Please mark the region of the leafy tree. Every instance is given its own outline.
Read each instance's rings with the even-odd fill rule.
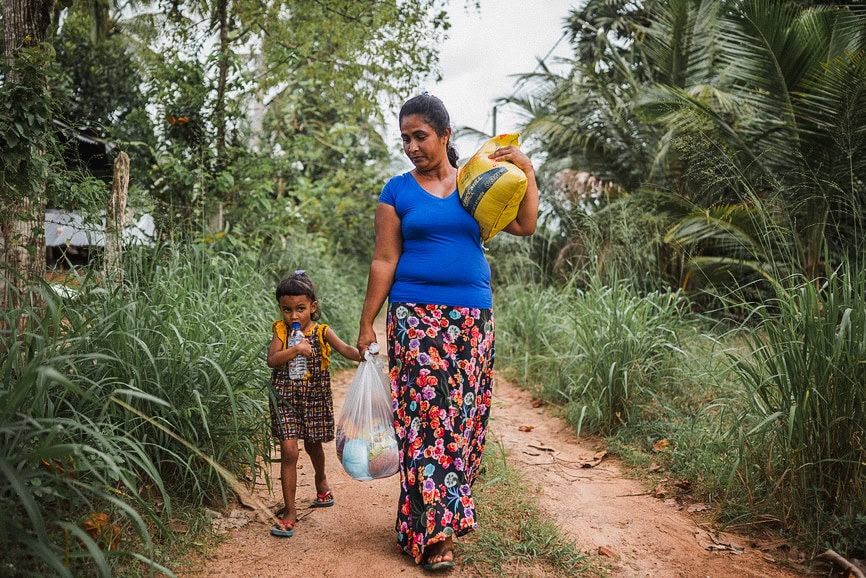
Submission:
[[[51,98],[47,80],[52,59],[50,47],[45,42],[55,0],[6,0],[3,5],[4,57],[3,85],[0,90],[0,133],[3,143],[3,153],[0,157],[0,198],[2,204],[0,223],[3,260],[10,268],[0,274],[0,306],[5,310],[16,305],[30,281],[41,278],[45,268],[44,213],[47,172],[50,159],[45,153],[45,144],[51,140]]]
[[[194,231],[219,204],[235,230],[267,240],[252,231],[257,226],[273,230],[295,230],[302,225],[286,202],[330,206],[333,198],[351,198],[357,191],[335,188],[327,182],[336,167],[351,166],[365,180],[388,153],[376,131],[380,124],[383,104],[401,99],[437,66],[436,48],[448,26],[444,0],[409,3],[332,0],[320,2],[177,2],[161,24],[165,40],[142,52],[152,97],[162,119],[153,168],[153,194],[168,219]],[[335,220],[332,211],[309,226],[312,232]],[[274,219],[280,227],[263,226],[265,219]],[[262,168],[269,167],[275,171],[264,175]]]
[[[154,130],[147,109],[148,99],[144,89],[145,81],[131,46],[118,24],[109,19],[98,28],[102,33],[95,36],[93,18],[90,12],[73,8],[64,14],[63,24],[53,42],[56,52],[58,75],[53,81],[52,92],[58,100],[57,118],[68,125],[85,132],[96,140],[103,141],[132,153],[132,171],[139,190],[148,186],[146,176],[152,161],[149,151],[155,144]],[[63,208],[74,208],[80,205],[80,199],[66,199]],[[104,198],[97,203],[98,209],[104,209]]]

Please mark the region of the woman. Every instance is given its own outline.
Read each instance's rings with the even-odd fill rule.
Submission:
[[[376,242],[360,324],[357,346],[362,354],[376,338],[372,323],[388,297],[387,340],[396,433],[399,441],[401,490],[396,527],[400,547],[429,571],[453,567],[453,540],[477,527],[471,486],[478,473],[484,446],[491,400],[494,347],[494,330],[489,266],[484,256],[478,223],[461,206],[457,190],[457,152],[450,143],[451,131],[449,114],[439,99],[426,93],[408,100],[400,110],[399,121],[404,152],[415,169],[392,178],[383,188],[375,214]],[[515,235],[531,235],[537,227],[538,193],[531,160],[516,147],[503,147],[490,154],[490,159],[513,162],[527,175],[527,189],[515,220],[502,230]]]

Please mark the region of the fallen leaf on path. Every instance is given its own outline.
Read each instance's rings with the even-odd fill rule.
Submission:
[[[581,467],[586,468],[591,468],[596,466],[601,463],[606,456],[608,451],[604,450],[595,453],[593,457],[588,459],[582,459],[580,462]]]
[[[744,553],[744,548],[730,544],[726,544],[719,543],[706,546],[706,549],[710,551],[728,551],[734,554],[740,554]]]
[[[518,427],[518,430],[522,432],[531,432],[534,428],[534,426],[528,425],[522,425]]]
[[[541,407],[545,405],[544,401],[540,399],[536,399],[532,400],[531,405],[533,408],[537,408]]]
[[[531,444],[527,444],[528,447],[548,452],[554,452],[555,450],[556,449],[547,446],[541,445]]]
[[[598,551],[599,556],[603,556],[611,558],[615,558],[617,557],[615,552],[609,548],[608,548],[604,546],[599,546]]]
[[[702,503],[691,504],[687,509],[688,512],[693,513],[701,512],[709,510],[709,505]]]
[[[647,469],[651,472],[655,472],[660,471],[664,468],[659,464],[654,463]]]
[[[745,548],[732,542],[723,542],[714,534],[710,532],[701,532],[696,534],[696,538],[698,542],[705,550],[712,551],[718,551],[729,552],[735,554],[744,554]]]
[[[660,482],[653,490],[653,494],[655,497],[660,499],[666,497],[668,493],[668,491],[664,484]]]
[[[108,550],[115,550],[119,542],[121,535],[121,529],[120,525],[116,523],[112,523],[108,515],[103,512],[89,514],[86,518],[81,527],[95,540],[96,540]]]

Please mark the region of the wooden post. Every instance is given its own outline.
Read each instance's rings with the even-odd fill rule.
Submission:
[[[115,158],[111,194],[106,213],[106,220],[104,244],[103,269],[106,280],[111,280],[119,283],[122,282],[122,254],[123,232],[125,225],[126,211],[128,192],[130,160],[127,154],[121,150]]]

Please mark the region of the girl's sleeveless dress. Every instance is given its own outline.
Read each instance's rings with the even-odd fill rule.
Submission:
[[[289,377],[288,364],[273,369],[270,405],[272,430],[274,437],[280,441],[288,439],[299,439],[312,442],[327,442],[334,439],[334,412],[329,368],[331,348],[323,338],[329,326],[323,324],[315,324],[305,336],[311,345],[312,355],[307,361],[307,379],[293,380]],[[288,328],[283,320],[274,321],[273,328],[285,348],[288,337]]]

